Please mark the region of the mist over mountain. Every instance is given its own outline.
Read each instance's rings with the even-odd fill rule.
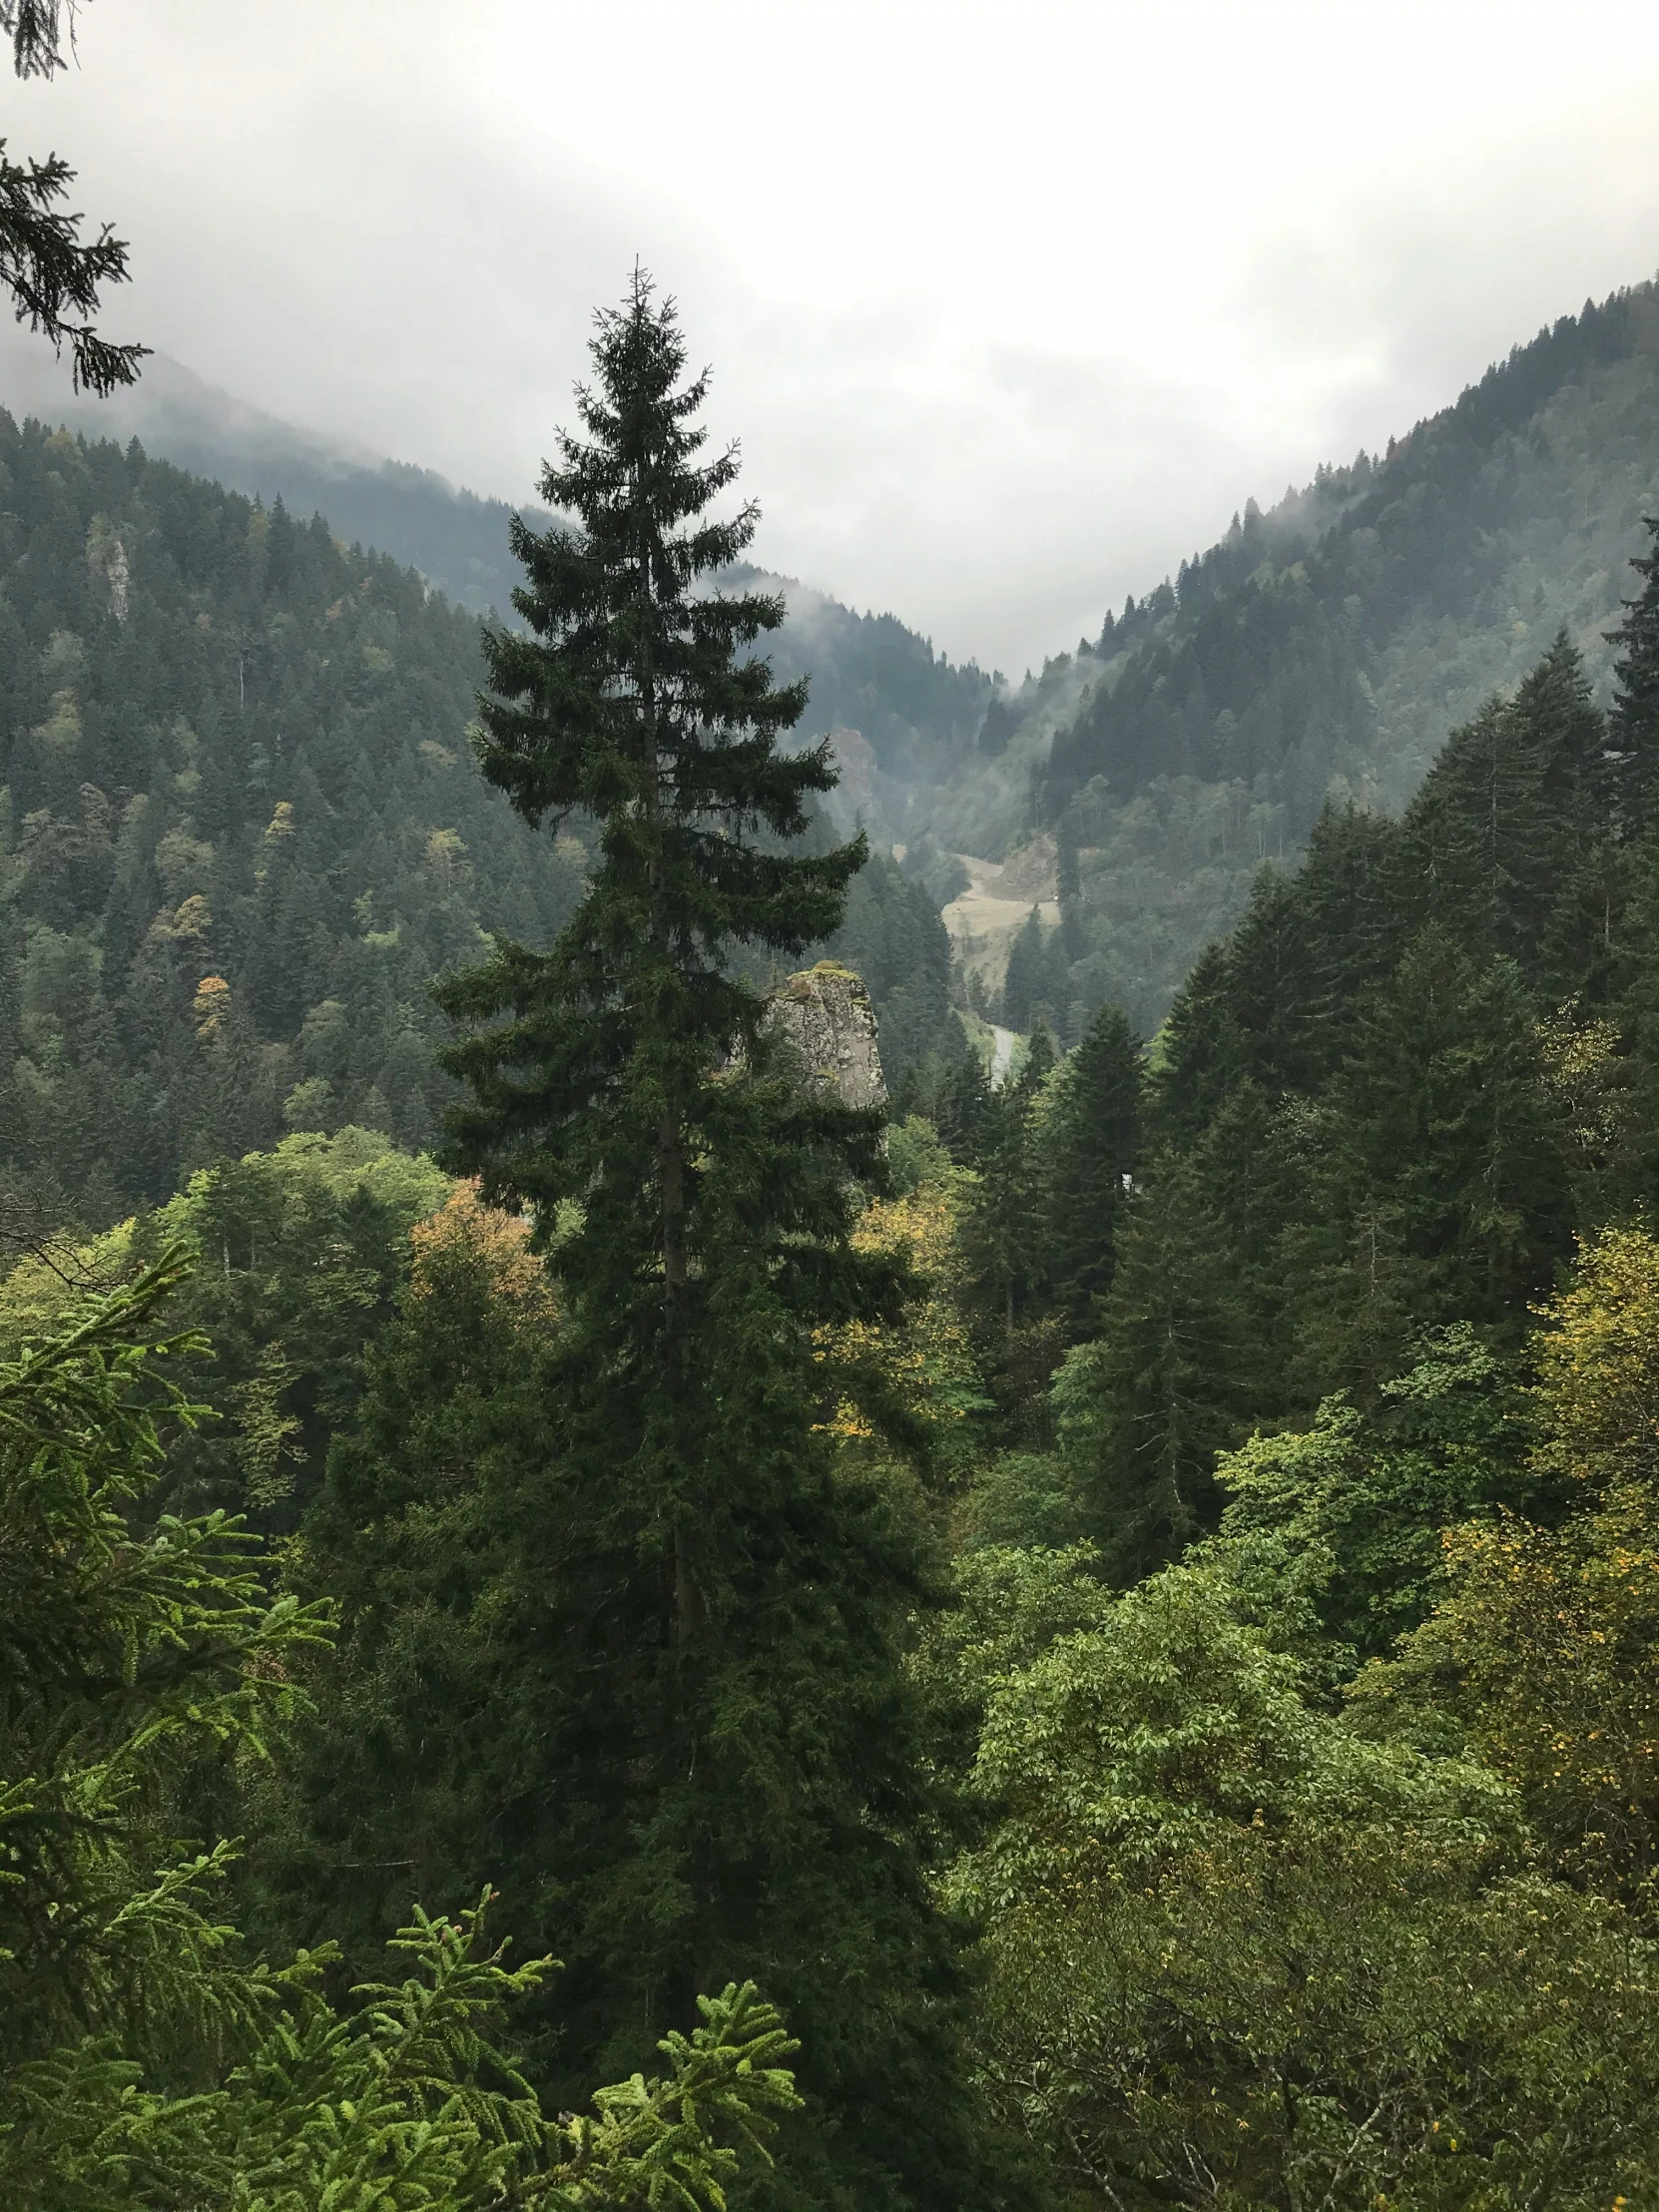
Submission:
[[[540,481],[572,526],[250,409],[171,360],[97,410],[0,370],[0,2205],[261,2203],[434,2212],[668,2202],[685,2212],[1278,2212],[1287,2205],[1659,2212],[1659,291],[1644,285],[1556,322],[1386,449],[1321,468],[1015,682],[763,566],[675,307],[636,261],[621,306],[596,313],[580,419]],[[1049,572],[1010,527],[1041,477],[978,472],[960,447],[951,495],[979,501],[1011,607]],[[0,247],[66,180],[1,161]],[[490,381],[424,360],[430,393],[485,422]],[[27,75],[62,11],[0,5]],[[417,347],[384,354],[388,408]]]
[[[411,471],[374,470],[250,416],[185,410],[199,447],[235,442],[250,473],[272,487],[269,504],[127,446],[0,415],[0,1188],[32,1192],[31,1204],[95,1224],[167,1195],[196,1165],[275,1142],[284,1131],[364,1122],[416,1147],[433,1141],[451,1086],[432,1056],[445,1028],[428,990],[439,970],[472,956],[492,930],[544,945],[572,912],[590,860],[592,828],[576,816],[550,845],[475,775],[466,737],[483,673],[478,620],[398,558],[341,542],[338,525],[287,501],[281,485],[342,494],[368,538],[394,535],[454,569],[486,516],[504,548],[508,513]],[[837,733],[853,813],[859,790],[921,772],[970,738],[987,679],[948,668],[901,626],[802,595],[810,636],[785,631],[779,661],[820,671],[819,731],[855,711],[871,736]],[[954,1046],[947,937],[926,888],[878,850],[856,882],[830,950],[863,972],[883,1021],[889,1070]]]
[[[764,644],[781,678],[809,677],[810,703],[794,743],[832,734],[842,779],[830,811],[843,830],[860,823],[947,911],[962,997],[1020,1030],[1039,1012],[1065,1043],[1109,1000],[1151,1029],[1204,944],[1231,926],[1263,861],[1293,859],[1328,803],[1399,812],[1449,731],[1493,688],[1511,687],[1563,626],[1598,686],[1642,515],[1659,504],[1659,299],[1649,283],[1563,318],[1382,452],[1326,468],[1267,508],[1250,503],[1218,540],[1019,683],[948,661],[892,613],[859,613],[800,580],[743,570],[786,594],[788,622]],[[113,402],[73,402],[36,355],[12,349],[5,370],[15,407],[140,439],[148,452],[299,520],[320,512],[335,541],[375,549],[475,616],[508,614],[516,570],[507,543],[513,508],[420,468],[329,440],[246,405],[163,357]],[[1009,952],[1024,937],[1010,996]]]
[[[1153,1026],[1203,945],[1233,923],[1262,861],[1294,857],[1327,804],[1399,812],[1447,736],[1494,689],[1511,689],[1563,628],[1604,694],[1614,626],[1646,515],[1659,506],[1659,297],[1649,282],[1562,318],[1381,454],[1330,467],[1265,511],[1252,502],[1220,538],[1002,701],[984,736],[994,757],[922,808],[937,843],[999,860],[1034,835],[1053,838],[1053,871],[1074,876],[1064,922],[1043,936],[1037,999],[1063,1038],[1073,1037],[1094,1006],[1113,999]],[[1007,928],[968,952],[991,1003],[1001,988]],[[1005,1009],[1022,1027],[1028,1003]]]
[[[543,508],[459,489],[438,473],[293,425],[237,398],[164,354],[149,360],[141,381],[102,400],[74,394],[51,358],[15,340],[0,344],[0,400],[19,420],[30,414],[96,439],[137,437],[148,454],[272,506],[278,500],[299,521],[321,512],[334,536],[417,570],[433,588],[473,614],[511,618],[511,592],[521,577],[508,542],[515,510],[540,527],[550,519]],[[971,664],[957,669],[891,614],[857,613],[819,589],[748,565],[740,576],[784,591],[791,607],[788,625],[765,644],[781,676],[813,678],[809,707],[796,736],[804,741],[842,727],[862,735],[880,779],[882,816],[904,817],[910,787],[935,782],[975,737],[994,681]],[[854,781],[863,759],[853,747]]]

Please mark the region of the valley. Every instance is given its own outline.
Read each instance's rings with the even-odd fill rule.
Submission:
[[[683,436],[699,402],[677,316],[640,267],[596,326],[580,425],[522,509],[312,438],[167,372],[141,440],[0,408],[0,2198],[32,2212],[255,2201],[289,2212],[484,2212],[507,2204],[761,2212],[1483,2212],[1659,2206],[1659,296],[1644,284],[1556,322],[1435,415],[1260,509],[1018,684],[765,567]]]

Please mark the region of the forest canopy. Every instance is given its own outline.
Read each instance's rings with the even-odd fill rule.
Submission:
[[[1082,844],[1057,838],[1060,922],[1020,931],[993,1041],[939,918],[945,850],[872,858],[779,637],[787,604],[753,569],[734,453],[710,450],[677,310],[636,271],[512,544],[513,617],[480,624],[395,563],[144,455],[0,417],[0,2175],[24,2208],[647,2206],[667,2212],[1082,2212],[1658,2208],[1659,1730],[1659,550],[1639,555],[1613,635],[1610,704],[1565,627],[1453,728],[1395,813],[1336,791],[1194,963],[1152,1036],[1109,997],[1051,1022],[1050,946],[1081,925]],[[849,1096],[842,1049],[790,1014],[829,985],[878,1039],[886,1079]]]

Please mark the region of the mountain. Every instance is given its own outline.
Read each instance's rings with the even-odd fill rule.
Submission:
[[[416,1148],[431,1141],[448,1089],[432,1055],[442,1025],[427,988],[443,965],[475,957],[489,930],[544,944],[580,896],[587,858],[580,822],[538,837],[475,773],[465,735],[482,673],[478,619],[389,555],[342,544],[330,522],[253,499],[113,441],[95,442],[0,412],[0,1208],[97,1226],[169,1195],[195,1167],[274,1143],[284,1131],[364,1123]],[[949,943],[927,890],[878,853],[857,883],[835,951],[867,973],[892,1073],[948,1038]],[[830,609],[850,644],[912,667],[921,701],[952,679],[909,634]],[[893,711],[876,728],[891,758],[922,739]]]
[[[139,383],[102,401],[74,394],[49,358],[15,340],[0,349],[0,400],[16,414],[67,426],[94,440],[138,438],[148,454],[303,519],[321,512],[334,536],[416,569],[431,586],[473,614],[511,617],[510,594],[519,574],[508,543],[515,511],[544,527],[546,510],[456,488],[439,474],[291,424],[235,397],[163,353],[151,358]],[[995,689],[994,680],[972,665],[957,668],[889,614],[859,613],[793,578],[746,566],[742,580],[781,590],[790,604],[788,624],[765,645],[783,679],[812,678],[809,708],[797,734],[804,742],[839,729],[850,733],[844,751],[869,813],[899,838],[916,790],[946,779],[971,748]]]
[[[421,572],[438,591],[475,614],[506,608],[515,572],[507,547],[510,504],[453,487],[435,472],[378,456],[362,448],[290,424],[211,384],[165,353],[151,357],[139,382],[101,401],[71,392],[53,364],[15,341],[0,354],[0,398],[20,420],[32,416],[73,429],[96,441],[138,438],[148,454],[272,505],[278,499],[300,520],[320,511],[339,539],[371,548]]]
[[[929,823],[936,841],[999,859],[1039,829],[1056,840],[1063,924],[1045,935],[1038,1001],[1067,1038],[1100,1002],[1115,999],[1151,1027],[1203,946],[1237,918],[1261,862],[1296,855],[1328,802],[1397,813],[1415,791],[1442,741],[1495,689],[1510,690],[1563,627],[1604,694],[1614,626],[1646,514],[1659,510],[1659,294],[1649,282],[1557,322],[1384,452],[1327,469],[1265,513],[1252,503],[1221,540],[1104,624],[1100,638],[1050,662],[1038,681],[1002,701],[988,735],[998,756],[932,804]]]
[[[1069,1044],[1107,1002],[1150,1032],[1205,945],[1233,926],[1264,860],[1295,860],[1327,803],[1398,813],[1444,739],[1494,689],[1510,688],[1563,627],[1604,696],[1613,624],[1645,513],[1659,509],[1659,295],[1646,284],[1563,318],[1382,454],[1327,468],[1264,513],[1252,503],[1218,542],[1019,687],[947,660],[890,614],[859,613],[787,577],[788,622],[766,645],[781,675],[812,677],[803,741],[830,734],[842,772],[834,827],[866,826],[877,851],[836,949],[871,974],[893,1072],[956,1041],[944,1010],[954,936],[960,993],[974,1011],[1022,1030],[1041,1017]],[[142,797],[157,844],[175,830],[242,874],[212,895],[180,863],[145,877],[143,928],[200,894],[214,911],[212,953],[266,1046],[283,1051],[282,1091],[325,1080],[341,1113],[365,1101],[411,1143],[432,1127],[435,1079],[394,1073],[429,1047],[425,978],[470,930],[555,927],[578,880],[550,871],[470,778],[462,740],[477,672],[475,620],[510,604],[509,504],[276,421],[160,359],[114,412],[81,410],[170,458],[13,427],[18,490],[0,492],[0,602],[27,634],[5,684],[0,753],[14,873],[42,819],[62,855],[142,837],[126,812]],[[9,1036],[45,991],[46,930],[92,933],[105,1009],[124,1003],[139,908],[112,922],[99,862],[54,860],[70,889],[43,890],[43,846],[5,926],[34,932]],[[270,955],[257,915],[272,806],[297,803],[301,767],[316,778],[313,950]],[[370,1019],[350,1018],[351,1069],[318,1059],[303,1024],[320,1004],[357,1005],[336,964],[384,934],[394,908],[401,947],[425,946]],[[111,1193],[168,1188],[160,1162],[197,1156],[176,1130],[149,1169],[112,1168]],[[466,869],[437,894],[423,839],[456,836]],[[51,751],[60,693],[80,717],[88,762]],[[116,624],[107,584],[116,543],[128,565],[133,618]],[[344,797],[352,728],[364,732],[360,800]],[[262,531],[299,564],[259,568]],[[360,649],[393,657],[376,691]],[[189,777],[220,794],[217,829]],[[264,1004],[274,958],[290,978]]]

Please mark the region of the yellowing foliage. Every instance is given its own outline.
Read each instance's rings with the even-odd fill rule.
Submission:
[[[516,1304],[528,1315],[552,1319],[555,1309],[551,1285],[542,1262],[530,1247],[531,1228],[525,1219],[484,1204],[476,1180],[459,1182],[444,1205],[411,1229],[412,1265],[410,1289],[415,1296],[428,1296],[433,1288],[433,1263],[441,1255],[460,1252],[481,1263],[496,1294]]]
[[[1445,1539],[1454,1586],[1434,1615],[1406,1641],[1399,1661],[1361,1677],[1356,1694],[1362,1706],[1423,1693],[1461,1715],[1481,1756],[1515,1785],[1563,1866],[1631,1900],[1645,1894],[1659,1871],[1659,1245],[1643,1229],[1613,1228],[1582,1244],[1573,1285],[1537,1310],[1545,1326],[1534,1339],[1540,1469],[1584,1485],[1583,1503],[1558,1527],[1540,1527],[1514,1516],[1450,1532]]]
[[[232,1005],[230,984],[222,977],[216,974],[204,977],[197,988],[193,1003],[193,1009],[199,1035],[206,1036],[217,1030]]]
[[[951,1181],[930,1181],[902,1198],[872,1201],[852,1234],[855,1250],[902,1254],[928,1287],[897,1328],[864,1323],[815,1332],[817,1355],[822,1364],[873,1370],[884,1387],[938,1432],[949,1429],[984,1400],[968,1335],[956,1302],[961,1273],[956,1244],[957,1202]],[[874,1434],[871,1421],[849,1395],[841,1394],[822,1428],[844,1440],[866,1440]]]
[[[1535,1341],[1538,1395],[1551,1435],[1544,1454],[1552,1470],[1602,1484],[1626,1475],[1652,1476],[1659,1468],[1659,1244],[1641,1228],[1612,1228],[1581,1244],[1573,1286],[1536,1311],[1546,1326]]]

